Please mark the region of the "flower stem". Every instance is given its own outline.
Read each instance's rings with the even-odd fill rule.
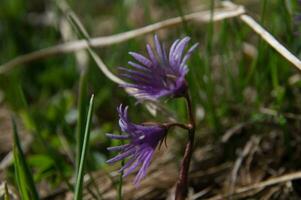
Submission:
[[[184,156],[182,161],[181,164],[179,175],[176,185],[176,187],[175,200],[183,200],[186,198],[188,189],[188,176],[191,158],[192,157],[194,140],[195,130],[195,121],[194,114],[192,110],[192,105],[191,98],[188,92],[187,92],[185,96],[187,107],[189,119],[188,140],[187,144],[186,144]]]
[[[167,129],[169,129],[173,127],[179,127],[183,129],[188,130],[191,128],[190,125],[188,125],[180,123],[167,123],[163,125],[167,127]]]

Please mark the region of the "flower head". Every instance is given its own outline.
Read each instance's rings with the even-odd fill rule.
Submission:
[[[124,176],[126,176],[133,172],[138,166],[141,166],[136,176],[134,182],[137,186],[141,180],[146,174],[157,145],[162,142],[166,135],[166,128],[162,125],[141,125],[135,124],[129,121],[127,113],[128,107],[123,108],[121,104],[117,109],[119,114],[119,125],[122,131],[126,133],[121,135],[107,134],[108,137],[112,139],[129,140],[129,143],[124,145],[111,147],[108,148],[109,151],[119,151],[119,154],[106,162],[110,164],[117,162],[126,158],[128,158],[127,163],[118,171],[124,171]]]
[[[139,99],[144,100],[157,100],[162,97],[179,97],[184,95],[187,89],[187,84],[185,80],[185,75],[187,74],[188,70],[186,63],[189,58],[198,45],[199,44],[194,44],[185,54],[184,52],[185,48],[190,40],[190,38],[186,37],[182,39],[177,39],[171,46],[168,54],[164,44],[162,46],[156,34],[154,37],[155,49],[155,53],[148,43],[146,47],[148,55],[148,58],[140,54],[133,52],[128,53],[137,61],[135,62],[131,61],[127,63],[132,67],[131,69],[122,67],[118,68],[122,71],[122,76],[127,78],[132,82],[121,86],[133,89],[132,94]]]

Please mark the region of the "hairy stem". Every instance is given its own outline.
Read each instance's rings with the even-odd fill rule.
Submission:
[[[188,92],[185,96],[186,101],[187,105],[189,119],[188,140],[187,144],[186,144],[184,156],[181,165],[178,180],[177,179],[175,198],[177,200],[183,200],[186,198],[188,189],[188,176],[191,158],[192,157],[194,140],[195,130],[195,121],[194,114],[192,110],[192,104],[190,96]]]

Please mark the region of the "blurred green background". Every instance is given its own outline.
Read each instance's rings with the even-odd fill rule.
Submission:
[[[32,134],[33,138],[26,153],[26,159],[33,172],[35,182],[40,185],[47,185],[48,191],[56,188],[74,175],[77,124],[80,99],[80,85],[84,84],[82,92],[83,113],[87,112],[88,100],[91,94],[95,94],[95,103],[87,164],[89,171],[108,170],[104,161],[110,156],[105,148],[114,144],[105,137],[106,132],[119,133],[116,108],[120,103],[130,105],[130,115],[134,122],[167,120],[161,115],[155,117],[149,114],[143,105],[137,104],[135,98],[127,96],[124,90],[104,76],[86,50],[75,53],[63,54],[34,61],[27,64],[17,66],[9,72],[0,75],[0,112],[4,113],[0,119],[1,135],[11,135],[10,121],[10,116],[13,112],[17,117],[22,135]],[[301,77],[297,69],[262,40],[248,27],[237,18],[233,18],[214,23],[184,22],[178,26],[158,31],[161,40],[169,45],[176,39],[187,35],[191,37],[191,44],[197,42],[201,45],[190,61],[188,79],[197,117],[197,148],[211,141],[218,141],[229,128],[241,123],[256,123],[252,130],[252,134],[261,134],[268,128],[260,122],[272,119],[285,136],[283,147],[290,149],[290,132],[300,132],[300,121],[288,119],[284,113],[300,114]],[[54,1],[44,0],[0,0],[0,63],[3,64],[18,56],[65,42],[83,38],[68,21],[65,14]],[[219,1],[191,0],[169,0],[165,1],[155,0],[99,0],[81,1],[69,0],[68,3],[88,31],[91,37],[106,36],[127,31],[169,18],[201,10],[208,10],[219,6]],[[301,50],[300,27],[301,22],[296,19],[301,11],[301,7],[295,0],[245,0],[233,2],[246,6],[247,12],[272,34],[293,53],[299,58]],[[124,66],[132,58],[128,55],[128,51],[136,51],[145,54],[145,45],[152,42],[153,34],[148,34],[122,43],[103,48],[94,49],[113,73],[118,74],[117,66]],[[180,119],[184,121],[186,114],[184,101],[180,100],[163,102]],[[1,172],[0,179],[15,185],[13,165]],[[12,138],[3,136],[2,142],[8,145],[0,149],[1,160],[11,150]],[[180,134],[169,134],[175,139],[186,138]],[[276,112],[275,116],[267,114],[266,110]],[[86,81],[80,81],[83,77],[84,70]],[[229,159],[235,154],[230,150]]]

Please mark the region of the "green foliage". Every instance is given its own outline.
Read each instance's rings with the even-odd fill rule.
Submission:
[[[18,134],[17,126],[15,121],[13,118],[12,123],[13,127],[14,143],[13,153],[14,157],[14,163],[16,178],[16,180],[18,187],[20,193],[21,199],[28,200],[38,200],[39,198],[35,185],[32,174],[27,164],[26,159],[22,150],[21,145]]]
[[[83,142],[85,131],[86,118],[85,117],[87,114],[87,106],[86,108],[87,102],[87,72],[83,72],[80,77],[79,97],[78,108],[78,118],[76,132],[76,148],[77,146],[76,153],[76,171],[79,169],[81,153],[82,151]]]
[[[74,200],[79,200],[83,199],[82,194],[83,189],[83,185],[84,169],[87,152],[89,142],[90,132],[90,125],[91,123],[94,100],[94,95],[92,95],[90,99],[89,107],[87,116],[86,121],[85,128],[85,132],[82,139],[81,140],[83,141],[81,150],[80,155],[80,161],[79,166],[76,177],[75,192],[74,196]]]
[[[105,77],[91,57],[85,64],[86,70],[79,70],[78,58],[72,54],[66,54],[35,61],[31,63],[18,66],[9,73],[0,76],[0,89],[4,99],[0,105],[4,104],[20,116],[25,128],[34,138],[27,160],[28,164],[34,168],[34,177],[24,171],[29,170],[15,133],[14,162],[16,173],[9,176],[15,178],[21,195],[28,195],[23,199],[34,199],[34,192],[24,186],[33,187],[33,179],[36,182],[45,181],[54,188],[60,185],[69,185],[70,190],[75,189],[69,182],[75,173],[78,180],[76,193],[80,199],[82,187],[81,178],[84,173],[84,162],[87,169],[102,170],[108,155],[106,148],[111,142],[103,135],[107,132],[117,132],[118,128],[116,106],[120,103],[136,106],[130,114],[133,121],[140,122],[150,118],[142,105],[136,103],[135,99],[127,96],[123,89]],[[261,134],[261,121],[272,120],[283,130],[288,142],[290,122],[283,113],[301,113],[300,95],[301,87],[300,77],[292,65],[262,40],[248,27],[238,19],[234,18],[207,24],[192,23],[183,21],[183,25],[157,31],[168,47],[174,39],[187,35],[191,36],[193,42],[199,42],[198,52],[194,53],[188,64],[189,68],[188,80],[197,114],[198,136],[205,134],[219,141],[226,130],[241,122],[254,122],[257,128],[254,132]],[[0,64],[4,63],[17,56],[61,43],[63,31],[60,25],[66,17],[64,13],[59,13],[51,1],[2,0],[0,8]],[[191,11],[191,5],[184,0],[126,1],[72,1],[68,2],[92,36],[86,37],[80,34],[79,39],[119,33],[175,16],[182,16]],[[301,32],[300,22],[295,21],[295,16],[301,13],[301,9],[297,2],[288,0],[263,1],[239,1],[246,6],[247,11],[294,54],[301,57],[301,37],[295,33]],[[103,48],[93,50],[115,74],[119,73],[116,66],[125,66],[130,57],[127,51],[136,51],[146,55],[145,44],[151,42],[152,33],[122,43]],[[88,96],[91,92],[95,94],[95,129],[91,131],[89,155],[86,161],[84,146],[89,144],[84,140],[87,136]],[[181,100],[163,102],[177,114],[179,119],[184,120],[186,116],[185,105]],[[281,114],[271,117],[260,111],[262,107],[273,109]],[[216,4],[212,0],[197,1],[207,9],[213,9]],[[248,53],[244,48],[249,44],[255,52],[254,56]],[[161,121],[162,116],[160,111],[158,116],[151,121]],[[117,185],[121,195],[122,177]],[[169,137],[183,137],[171,133]],[[185,140],[178,140],[180,145]],[[26,181],[31,184],[21,184]]]

